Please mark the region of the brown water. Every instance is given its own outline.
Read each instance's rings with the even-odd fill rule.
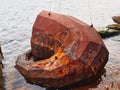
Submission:
[[[27,83],[17,70],[14,68],[16,59],[17,59],[17,56],[25,52],[29,49],[30,49],[30,39],[31,35],[32,27],[33,24],[37,14],[43,9],[50,10],[49,8],[51,7],[51,10],[57,12],[63,13],[74,16],[84,21],[89,24],[90,23],[88,5],[87,0],[66,0],[62,1],[61,7],[60,9],[60,3],[59,5],[60,0],[49,0],[0,0],[0,41],[2,45],[2,48],[4,56],[4,62],[3,60],[4,67],[3,74],[4,72],[5,82],[5,89],[8,90],[47,90],[47,88],[45,88]],[[95,82],[93,82],[89,85],[84,86],[80,87],[75,87],[70,90],[120,90],[120,35],[118,36],[112,37],[104,40],[105,43],[110,53],[109,61],[108,62],[105,67],[105,71],[101,77],[100,79]],[[110,17],[119,13],[120,9],[119,0],[90,0],[90,1],[92,12],[94,26],[102,28],[108,24],[114,23],[113,22],[110,18]]]

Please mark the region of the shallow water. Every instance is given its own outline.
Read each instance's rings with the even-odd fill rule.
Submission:
[[[43,9],[66,14],[74,16],[89,24],[90,24],[90,19],[88,5],[88,1],[86,0],[63,0],[65,1],[59,0],[0,0],[0,43],[2,44],[2,48],[4,56],[4,62],[3,60],[4,67],[4,71],[3,69],[5,80],[5,89],[8,90],[45,90],[47,89],[36,85],[32,85],[26,82],[24,79],[14,67],[17,56],[25,52],[29,49],[30,49],[30,40],[32,28],[33,24],[38,13],[43,10]],[[88,85],[81,87],[75,87],[70,90],[120,90],[120,39],[120,35],[107,39],[104,40],[104,41],[110,53],[109,61],[108,62],[105,67],[105,71],[99,80],[95,82],[90,85]],[[114,22],[111,20],[111,16],[115,15],[120,13],[120,4],[119,6],[120,1],[118,0],[90,0],[91,10],[92,19],[93,23],[97,28],[101,28],[109,24],[111,24]],[[59,2],[62,1],[61,3]]]

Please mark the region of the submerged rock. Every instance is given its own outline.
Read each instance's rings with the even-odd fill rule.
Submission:
[[[101,72],[108,60],[108,56],[109,54],[101,38],[97,32],[96,31],[94,27],[91,27],[85,23],[73,17],[54,13],[49,14],[49,12],[47,11],[43,11],[38,15],[34,24],[32,33],[31,42],[31,50],[28,52],[24,54],[19,56],[16,62],[16,67],[20,73],[24,76],[27,81],[27,82],[31,83],[45,86],[49,87],[53,87],[57,88],[62,87],[81,81],[81,83],[86,82],[86,80],[97,75],[97,73]],[[37,57],[38,61],[31,60],[32,56]]]

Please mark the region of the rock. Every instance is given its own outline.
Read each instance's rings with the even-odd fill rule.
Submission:
[[[2,60],[3,56],[1,48],[1,45],[0,47],[0,62]]]
[[[115,23],[118,23],[116,24],[112,24],[107,26],[108,29],[111,29],[120,30],[120,16],[113,16],[112,18]]]
[[[110,24],[112,25],[108,25],[107,28],[110,29],[120,30],[120,24]]]
[[[3,90],[3,82],[2,69],[2,62],[3,56],[1,48],[1,45],[0,48],[0,90]]]
[[[112,18],[114,22],[120,24],[120,16],[113,16]]]
[[[1,45],[0,48],[0,67],[2,63],[3,56],[1,48]]]

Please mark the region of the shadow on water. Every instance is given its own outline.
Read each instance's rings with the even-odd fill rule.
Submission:
[[[88,79],[85,79],[81,81],[75,83],[67,86],[66,87],[58,88],[59,89],[53,88],[46,88],[46,90],[87,90],[91,88],[97,88],[97,87],[100,83],[102,81],[102,77],[101,76],[105,75],[106,72],[105,67],[102,71],[95,76],[92,77]]]

